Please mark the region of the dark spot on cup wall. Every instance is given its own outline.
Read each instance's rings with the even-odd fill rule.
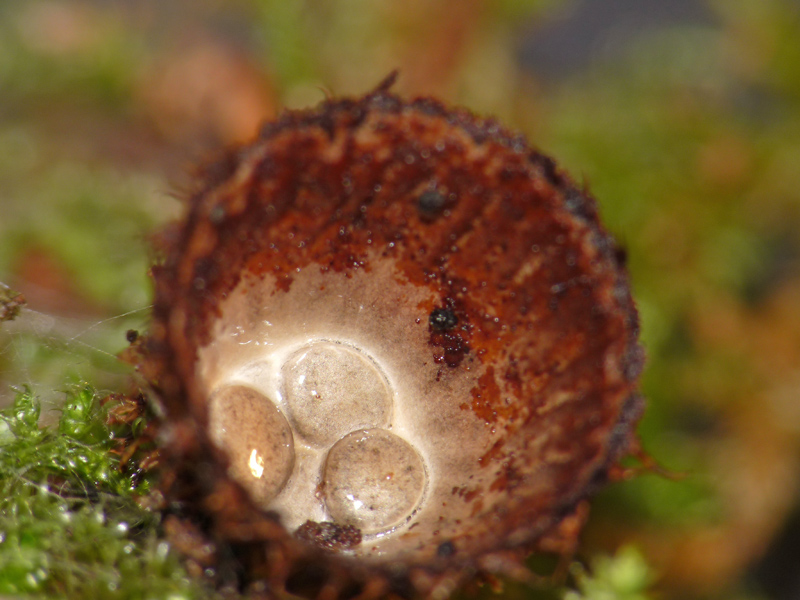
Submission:
[[[429,323],[432,329],[438,331],[446,331],[454,328],[458,323],[458,318],[451,309],[445,308],[437,308],[432,311],[429,317]]]
[[[445,196],[437,190],[427,190],[420,194],[417,203],[418,212],[423,220],[432,220],[439,216],[444,210],[446,202]]]
[[[438,546],[437,550],[437,554],[439,557],[448,558],[452,556],[456,553],[456,548],[454,544],[450,541],[445,541]]]

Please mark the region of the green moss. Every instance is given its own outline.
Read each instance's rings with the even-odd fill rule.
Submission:
[[[638,551],[631,547],[622,548],[614,557],[600,556],[593,560],[590,572],[576,563],[571,570],[577,585],[577,590],[570,591],[565,594],[564,600],[645,600],[649,597],[647,591],[653,581],[653,575],[644,559]]]
[[[199,598],[211,596],[197,582],[190,579],[176,554],[159,536],[160,515],[146,511],[137,504],[136,497],[147,491],[148,481],[137,485],[132,477],[121,471],[114,452],[115,434],[105,424],[106,413],[92,387],[80,386],[69,390],[57,427],[53,429],[39,428],[40,404],[29,390],[19,390],[12,406],[0,412],[0,594],[22,594],[42,597],[129,598]]]

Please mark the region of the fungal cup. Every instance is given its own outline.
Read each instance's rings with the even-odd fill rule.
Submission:
[[[165,451],[170,461],[163,492],[198,518],[222,565],[235,557],[243,582],[278,587],[321,578],[377,593],[406,588],[426,595],[445,580],[452,584],[477,571],[517,572],[525,554],[576,533],[570,520],[591,492],[613,475],[620,459],[635,447],[634,428],[643,407],[637,389],[642,363],[637,317],[617,245],[600,225],[594,201],[548,158],[527,147],[525,141],[495,124],[426,99],[404,102],[381,88],[360,99],[327,102],[313,111],[290,112],[264,129],[259,139],[213,167],[187,205],[187,214],[167,238],[163,263],[154,268],[156,295],[146,368],[165,406]]]

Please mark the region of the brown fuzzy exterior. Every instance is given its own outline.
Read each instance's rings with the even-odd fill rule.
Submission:
[[[281,596],[286,588],[308,595],[350,596],[356,594],[410,596],[448,589],[481,570],[512,572],[516,561],[560,532],[583,499],[607,479],[609,471],[630,448],[643,405],[636,389],[643,362],[636,315],[619,249],[599,223],[595,201],[545,157],[496,123],[427,99],[405,102],[381,88],[360,99],[330,101],[311,111],[289,112],[264,128],[257,142],[234,152],[206,172],[200,190],[189,200],[187,217],[165,238],[164,261],[153,269],[156,289],[153,326],[146,348],[147,368],[167,413],[165,493],[184,518],[201,524],[216,548],[218,577],[266,596]],[[488,423],[511,422],[514,444],[498,444],[484,459],[503,465],[492,488],[507,493],[509,503],[487,531],[475,529],[474,542],[441,543],[434,560],[424,564],[364,565],[293,538],[274,517],[255,508],[242,489],[225,476],[225,460],[207,440],[205,396],[194,375],[198,348],[207,343],[222,301],[247,272],[273,274],[287,290],[296,269],[315,263],[339,274],[370,269],[369,256],[376,252],[395,261],[407,282],[432,289],[440,302],[424,309],[431,314],[429,352],[445,371],[477,361],[491,372],[463,406]],[[545,452],[560,459],[546,463],[547,493],[530,492],[525,452],[530,440],[545,440]],[[534,418],[553,392],[580,391],[568,405]],[[538,350],[527,352],[519,340],[538,335]],[[541,260],[535,277],[526,277],[526,264]],[[506,405],[500,398],[510,394],[525,401]]]

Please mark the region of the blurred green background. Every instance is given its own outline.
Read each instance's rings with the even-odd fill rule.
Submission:
[[[653,598],[800,599],[800,3],[795,0],[172,0],[0,0],[0,281],[25,294],[29,304],[20,317],[0,328],[0,402],[11,401],[10,386],[27,384],[47,402],[58,402],[67,383],[86,380],[101,390],[122,389],[129,375],[113,356],[126,346],[126,329],[147,329],[149,235],[180,213],[180,196],[190,187],[191,165],[208,160],[222,147],[253,139],[260,123],[285,109],[312,106],[327,96],[364,94],[393,69],[401,69],[396,91],[407,96],[430,95],[497,117],[554,158],[597,195],[606,224],[627,250],[649,361],[643,384],[649,407],[640,429],[645,448],[666,468],[684,475],[678,480],[650,474],[609,489],[596,500],[580,555],[590,559],[632,543],[646,559],[654,575]],[[588,591],[586,598],[604,598],[601,590]],[[526,595],[512,586],[507,595]]]

